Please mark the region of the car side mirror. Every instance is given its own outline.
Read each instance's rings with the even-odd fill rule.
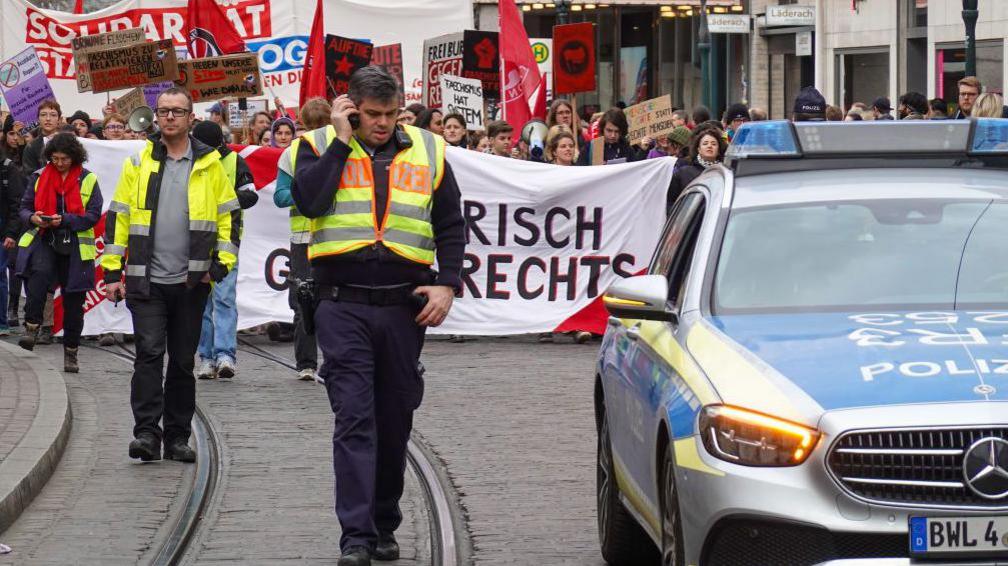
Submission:
[[[611,315],[618,318],[652,320],[668,322],[676,322],[677,317],[675,313],[668,310],[666,306],[668,291],[668,279],[662,275],[641,275],[624,279],[613,284],[606,292],[603,297],[603,303]]]

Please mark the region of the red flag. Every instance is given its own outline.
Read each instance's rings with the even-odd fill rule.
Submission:
[[[526,122],[531,118],[530,100],[541,81],[539,70],[519,11],[513,0],[499,0],[500,20],[500,33],[499,37],[501,62],[501,97],[505,120],[517,131],[521,131]]]
[[[82,14],[84,13],[83,8],[83,0],[76,0],[73,13],[76,14]]]
[[[553,62],[553,70],[555,81],[555,91],[557,95],[592,91],[596,90],[595,41],[594,23],[585,23],[558,25],[553,28],[554,45]]]
[[[308,99],[315,97],[325,98],[327,93],[325,70],[325,42],[324,21],[322,0],[317,0],[310,36],[309,43],[305,56],[305,63],[300,85],[299,106],[303,106]]]
[[[189,53],[192,58],[210,57],[247,51],[246,45],[219,5],[213,0],[189,0],[184,28]]]
[[[546,76],[544,72],[541,76],[541,82],[536,97],[535,101],[532,107],[532,113],[533,117],[545,120],[547,116],[547,93]]]

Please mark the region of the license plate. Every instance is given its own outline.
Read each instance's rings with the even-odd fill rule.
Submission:
[[[1008,516],[1000,517],[910,517],[910,550],[912,555],[918,557],[932,557],[970,555],[1001,557],[1008,557]]]

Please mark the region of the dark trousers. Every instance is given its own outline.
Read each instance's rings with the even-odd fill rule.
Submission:
[[[359,545],[373,548],[379,532],[392,534],[403,520],[398,504],[403,492],[407,444],[412,426],[412,417],[423,396],[423,382],[418,362],[426,330],[413,322],[417,312],[415,306],[374,306],[327,300],[321,302],[315,317],[323,358],[320,374],[324,379],[335,419],[333,439],[333,461],[335,481],[335,510],[342,528],[341,549]]]
[[[165,285],[152,283],[148,297],[128,297],[127,304],[131,311],[136,345],[136,357],[131,385],[131,404],[135,421],[134,436],[144,433],[151,433],[169,443],[177,439],[187,442],[191,432],[191,422],[195,409],[194,359],[201,330],[202,316],[210,289],[210,284],[200,284],[190,290],[183,284]],[[168,356],[167,372],[163,372],[165,352]],[[163,431],[160,425],[163,417]]]
[[[64,346],[71,348],[78,348],[83,327],[84,312],[83,308],[86,292],[65,292],[69,274],[70,256],[58,254],[48,245],[39,242],[32,250],[25,286],[26,290],[25,323],[42,324],[47,297],[51,289],[58,285],[62,288]]]
[[[296,364],[298,371],[307,368],[317,369],[318,365],[317,356],[317,343],[316,336],[307,334],[304,327],[303,319],[296,294],[296,286],[292,283],[288,289],[288,302],[294,313],[294,319],[293,323],[295,328],[294,341]],[[310,277],[310,266],[307,254],[308,244],[291,244],[289,269],[290,273],[289,278],[303,280]]]
[[[15,314],[19,312],[21,294],[22,290],[22,279],[16,275],[16,261],[18,252],[18,248],[16,247],[7,251],[7,265],[2,267],[7,270],[8,276],[9,293],[8,298],[8,310]]]

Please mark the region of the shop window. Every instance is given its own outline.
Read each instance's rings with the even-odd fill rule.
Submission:
[[[963,44],[939,46],[936,52],[935,60],[936,68],[936,93],[948,103],[950,113],[954,113],[957,108],[958,96],[957,82],[965,76],[965,49]],[[1002,93],[1004,88],[1003,71],[1003,40],[977,42],[976,51],[976,63],[977,75],[980,80],[985,92],[993,92]]]
[[[840,74],[840,78],[837,82],[838,88],[837,99],[842,100],[844,110],[849,109],[854,102],[863,102],[870,105],[875,98],[882,96],[889,96],[889,54],[887,50],[878,52],[865,52],[841,53],[837,55],[837,68]]]

